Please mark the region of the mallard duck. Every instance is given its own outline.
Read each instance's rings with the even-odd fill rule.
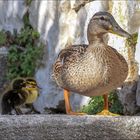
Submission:
[[[27,79],[21,78],[16,78],[18,79],[14,79],[11,85],[12,85],[10,89],[11,90],[5,91],[7,92],[3,95],[2,100],[2,114],[11,114],[11,111],[14,109],[16,112],[16,114],[23,114],[21,110],[20,111],[20,106],[22,106],[24,104],[31,104],[36,101],[37,98],[39,94],[38,89],[38,88],[37,84],[35,80],[31,78],[25,78]]]
[[[116,115],[108,111],[108,96],[109,92],[113,90],[122,85],[127,76],[128,72],[128,65],[126,61],[122,55],[115,49],[107,45],[104,40],[104,36],[108,33],[112,33],[124,37],[129,38],[131,35],[122,29],[118,24],[110,13],[106,12],[96,12],[91,19],[88,25],[87,33],[87,37],[90,45],[73,45],[61,50],[53,66],[53,75],[56,82],[60,87],[64,89],[64,96],[66,109],[66,113],[74,115],[81,115],[85,113],[72,112],[69,99],[70,91],[78,93],[82,95],[91,97],[95,96],[99,96],[103,95],[104,99],[104,108],[100,115]]]

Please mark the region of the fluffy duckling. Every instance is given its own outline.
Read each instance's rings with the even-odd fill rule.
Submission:
[[[18,79],[13,80],[11,87],[11,89],[9,90],[3,95],[2,100],[2,114],[13,114],[10,112],[14,109],[16,112],[16,114],[23,114],[20,108],[22,105],[27,104],[31,104],[36,101],[37,98],[39,94],[39,92],[37,84],[35,80],[31,78],[25,78],[27,79],[22,78],[18,78]]]

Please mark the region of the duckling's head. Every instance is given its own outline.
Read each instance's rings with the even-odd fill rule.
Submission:
[[[131,35],[122,29],[115,20],[113,16],[110,13],[106,12],[98,12],[96,13],[95,14],[91,19],[88,26],[88,37],[102,35],[106,33],[111,33],[116,34],[123,37],[127,37],[127,38],[131,37]]]
[[[13,80],[12,83],[12,89],[17,90],[19,90],[26,86],[25,80],[22,78],[17,78]]]
[[[36,81],[32,78],[26,78],[26,89],[31,90],[37,90],[39,88]]]

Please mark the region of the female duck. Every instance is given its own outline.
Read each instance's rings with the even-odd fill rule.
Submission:
[[[69,98],[69,91],[76,92],[82,95],[91,97],[94,96],[104,95],[104,110],[99,114],[108,115],[115,115],[108,111],[108,93],[114,89],[122,85],[123,81],[126,79],[128,72],[128,67],[127,63],[121,54],[120,54],[113,48],[109,46],[105,43],[103,38],[105,34],[110,33],[116,34],[125,37],[130,37],[130,35],[119,26],[115,20],[112,15],[107,12],[97,12],[91,19],[88,26],[87,34],[89,45],[74,45],[62,50],[59,54],[53,67],[53,73],[57,84],[64,89],[64,94],[66,109],[67,114],[75,114],[79,115],[84,113],[72,112],[70,105]]]

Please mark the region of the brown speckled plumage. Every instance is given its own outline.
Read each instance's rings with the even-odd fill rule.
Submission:
[[[128,33],[121,29],[114,19],[109,13],[105,12],[100,12],[96,14],[91,18],[91,19],[88,26],[88,35],[89,45],[74,45],[62,50],[59,54],[53,67],[53,71],[54,77],[56,81],[59,86],[70,91],[76,92],[83,95],[88,96],[94,96],[106,94],[121,85],[126,78],[128,73],[128,67],[127,63],[121,54],[120,54],[113,48],[109,46],[103,41],[103,37],[108,31],[112,27],[114,32],[123,36],[129,37]],[[116,27],[116,31],[114,28]],[[117,31],[118,28],[119,31]]]

